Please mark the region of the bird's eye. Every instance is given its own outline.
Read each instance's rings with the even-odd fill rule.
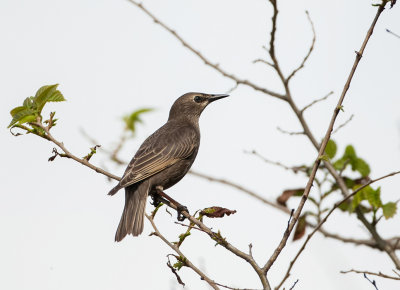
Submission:
[[[202,101],[202,97],[200,96],[196,96],[195,95],[194,100],[196,103],[200,103]]]

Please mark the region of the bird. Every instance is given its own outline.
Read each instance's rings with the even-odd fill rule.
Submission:
[[[212,102],[230,96],[226,94],[207,94],[203,93],[189,92],[178,98],[173,104],[170,110],[168,119],[166,123],[147,138],[142,144],[128,165],[120,181],[108,194],[112,196],[117,193],[120,189],[125,188],[125,205],[115,236],[115,241],[119,242],[128,235],[138,236],[143,232],[144,224],[144,218],[147,196],[157,196],[157,190],[161,189],[165,190],[176,184],[186,175],[193,163],[199,150],[200,138],[199,118],[204,109]]]

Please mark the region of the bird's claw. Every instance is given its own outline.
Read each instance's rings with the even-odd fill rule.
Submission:
[[[158,207],[161,203],[162,202],[160,196],[157,194],[153,194],[151,195],[152,201],[153,202],[149,202],[155,207]]]
[[[186,218],[182,213],[183,211],[187,211],[185,212],[189,213],[188,208],[185,206],[179,205],[177,208],[177,220],[181,222],[185,220]]]

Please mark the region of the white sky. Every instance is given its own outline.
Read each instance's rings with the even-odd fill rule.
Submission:
[[[102,176],[69,160],[47,161],[53,145],[34,136],[13,137],[5,128],[10,121],[9,109],[19,105],[42,85],[58,83],[68,102],[48,106],[47,111],[56,110],[60,121],[52,133],[78,156],[86,155],[91,144],[79,133],[84,128],[106,148],[118,140],[121,127],[120,116],[140,107],[155,107],[156,111],[144,117],[145,124],[139,127],[136,139],[128,144],[121,156],[128,160],[146,137],[165,122],[170,105],[179,96],[188,91],[224,93],[234,84],[207,67],[170,35],[152,22],[144,13],[126,1],[2,0],[0,4],[0,34],[3,42],[0,47],[1,111],[1,161],[0,226],[2,234],[0,252],[0,289],[181,289],[166,264],[166,255],[172,251],[155,237],[147,237],[152,228],[146,220],[144,235],[138,238],[127,237],[122,243],[114,243],[114,236],[123,206],[123,193],[111,198],[105,195],[113,185]],[[242,184],[269,199],[275,199],[283,189],[305,186],[306,180],[247,155],[242,151],[256,149],[266,157],[290,165],[311,163],[317,154],[305,137],[283,135],[276,130],[277,125],[289,131],[299,130],[299,124],[285,103],[241,86],[230,97],[211,105],[201,117],[202,145],[193,169]],[[292,89],[295,100],[300,107],[332,90],[336,93],[326,101],[313,108],[305,115],[318,139],[323,136],[340,92],[354,59],[354,51],[358,49],[375,13],[370,1],[347,1],[280,1],[279,27],[277,34],[277,54],[286,73],[300,62],[311,40],[311,32],[303,10],[309,10],[317,31],[315,51],[306,67],[293,81]],[[400,39],[385,32],[386,27],[400,34],[399,6],[382,15],[352,84],[337,123],[342,123],[354,113],[354,120],[335,136],[341,154],[345,145],[351,143],[372,168],[371,178],[400,169],[399,98]],[[239,76],[271,89],[281,91],[280,83],[270,68],[251,62],[266,55],[262,47],[269,39],[271,8],[267,1],[158,0],[144,2],[145,6],[213,61]],[[286,216],[233,189],[188,176],[168,192],[192,210],[217,205],[238,210],[237,214],[220,220],[206,220],[207,225],[220,230],[227,239],[243,251],[251,241],[255,258],[263,264],[272,253],[283,233],[287,220]],[[352,268],[390,273],[393,266],[388,257],[376,251],[324,239],[317,234],[294,268],[286,288],[299,278],[295,289],[372,289],[361,275],[341,275],[338,271]],[[251,267],[195,231],[182,247],[183,252],[213,279],[237,287],[261,287]],[[325,227],[346,237],[368,238],[368,234],[353,217],[336,212]],[[271,284],[275,286],[282,278],[289,262],[300,246],[300,242],[290,242],[269,274]],[[185,229],[174,224],[175,220],[162,210],[156,220],[160,230],[172,241]],[[381,182],[383,201],[398,200],[400,177]],[[208,289],[207,285],[187,268],[179,272],[188,289]],[[378,226],[384,237],[398,235],[399,216]],[[396,282],[377,279],[379,289],[394,289]],[[107,163],[107,169],[121,175],[124,169]],[[98,155],[91,160],[102,167],[106,157]],[[292,200],[290,206],[295,207],[298,200]]]

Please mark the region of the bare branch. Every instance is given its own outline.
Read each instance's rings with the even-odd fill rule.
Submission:
[[[120,179],[121,178],[108,172],[100,168],[95,166],[88,161],[86,159],[77,157],[67,150],[63,143],[55,139],[50,132],[48,126],[45,126],[39,122],[32,123],[32,124],[39,127],[45,131],[46,137],[40,136],[52,142],[58,146],[61,150],[63,150],[65,157],[71,158],[72,159],[80,163],[85,166],[89,167],[97,172],[102,174],[108,177],[119,181]]]
[[[367,276],[365,272],[363,275],[365,279],[369,281],[375,288],[377,290],[379,290],[376,284],[376,281],[374,280],[371,281]]]
[[[279,131],[284,134],[291,135],[305,135],[305,132],[303,131],[299,132],[295,132],[287,131],[283,129],[278,126],[277,129]]]
[[[179,284],[183,286],[184,288],[185,284],[182,280],[177,272],[177,270],[172,266],[170,261],[169,259],[169,255],[167,255],[168,259],[167,265],[168,267],[172,272],[175,276]]]
[[[263,59],[257,59],[253,61],[254,65],[256,63],[263,63],[273,68],[274,68],[274,64],[271,63]]]
[[[266,158],[260,154],[255,150],[251,150],[253,151],[244,151],[244,153],[249,154],[251,154],[259,158],[265,162],[266,163],[270,164],[275,165],[284,169],[287,170],[293,171],[296,175],[299,171],[305,172],[306,170],[307,169],[303,166],[288,166],[276,161],[272,161]]]
[[[209,278],[199,269],[194,265],[190,261],[182,252],[178,247],[167,240],[159,231],[157,227],[154,222],[153,218],[149,215],[145,214],[146,217],[150,222],[155,232],[153,234],[160,238],[160,239],[179,255],[185,262],[185,266],[189,267],[190,268],[200,276],[202,280],[205,280],[212,288],[217,290],[219,288],[214,281]]]
[[[270,34],[270,39],[268,52],[272,61],[272,67],[274,68],[285,87],[286,93],[286,97],[284,100],[288,101],[289,96],[287,93],[287,81],[284,76],[281,69],[277,58],[275,52],[275,41],[277,25],[277,17],[279,12],[277,6],[277,0],[269,0],[269,1],[272,5],[273,9],[272,22],[272,26]]]
[[[337,129],[333,130],[332,135],[336,133],[342,128],[346,126],[349,122],[351,122],[354,116],[354,114],[352,114],[349,118],[348,120],[347,120],[336,128]]]
[[[234,86],[230,89],[226,91],[226,94],[230,94],[231,93],[238,88],[238,84],[236,82],[235,86]]]
[[[333,91],[329,92],[328,94],[321,98],[317,99],[313,101],[309,104],[304,107],[304,108],[300,110],[301,114],[303,114],[305,110],[306,110],[315,104],[322,101],[326,100],[329,96],[333,94]]]
[[[242,84],[250,87],[257,91],[259,91],[271,96],[275,97],[279,99],[286,100],[286,96],[267,89],[259,86],[249,81],[250,80],[241,79],[230,73],[221,68],[218,63],[213,63],[209,60],[206,57],[187,42],[175,31],[162,22],[141,4],[133,0],[127,0],[139,8],[151,18],[155,23],[159,25],[175,37],[181,44],[192,52],[200,58],[206,65],[211,67],[217,71],[224,76],[234,81],[238,85]]]
[[[313,36],[312,42],[310,46],[309,50],[307,54],[304,58],[302,62],[299,67],[298,67],[294,70],[292,72],[287,78],[286,80],[287,84],[293,76],[300,70],[302,69],[310,56],[314,48],[315,43],[316,39],[316,35],[314,25],[312,21],[308,11],[306,11],[307,18],[310,24],[312,30]]]
[[[366,274],[370,275],[377,276],[388,279],[399,280],[400,280],[400,277],[397,277],[384,274],[381,272],[376,273],[367,271],[363,271],[352,269],[351,270],[345,271],[340,271],[340,273],[344,274],[351,273]]]
[[[388,29],[386,29],[387,32],[393,35],[398,38],[400,38],[400,35],[397,34]]]
[[[391,270],[400,278],[400,273],[398,273],[395,269]]]
[[[299,280],[298,278],[294,283],[289,290],[295,289],[294,288],[298,282]]]
[[[279,289],[290,275],[291,270],[298,258],[304,250],[311,238],[322,226],[327,220],[332,213],[344,202],[348,200],[355,195],[355,194],[371,184],[386,178],[396,175],[400,173],[400,171],[396,171],[373,180],[371,180],[357,189],[347,196],[340,201],[336,203],[323,219],[322,219],[314,229],[307,237],[307,238],[292,261],[290,263],[287,271],[284,277],[281,282],[275,289],[275,290]]]

